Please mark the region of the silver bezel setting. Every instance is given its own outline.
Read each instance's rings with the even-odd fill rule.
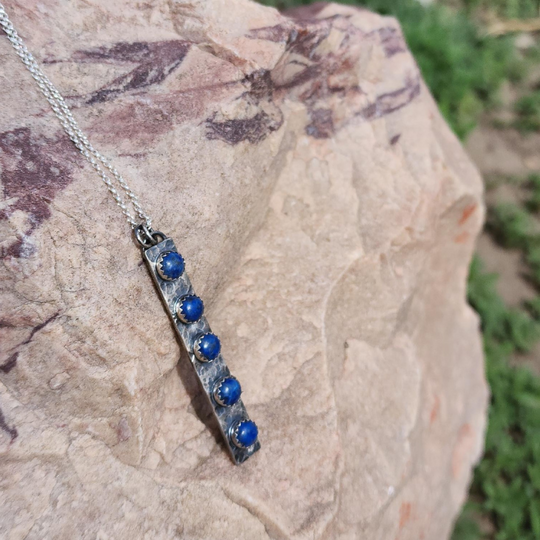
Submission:
[[[225,380],[229,379],[233,379],[237,380],[235,376],[230,375],[228,376],[223,378],[219,381],[214,390],[213,395],[213,396],[215,400],[220,406],[225,407],[230,407],[234,405],[234,404],[230,405],[227,405],[220,400],[219,394],[221,387]],[[240,390],[240,395],[242,392],[242,390]],[[235,431],[237,427],[236,425],[235,429]]]
[[[178,278],[173,278],[169,277],[164,273],[163,266],[163,261],[164,257],[171,253],[176,253],[183,259],[182,255],[175,251],[168,251],[161,254],[158,259],[156,263],[156,269],[158,274],[163,280],[168,281],[174,281],[180,278],[184,274],[185,270],[185,260],[184,263],[184,268],[182,272]]]
[[[203,313],[200,318],[195,321],[190,321],[186,320],[182,312],[181,308],[182,304],[186,297],[191,296],[197,296],[192,293],[191,295],[187,294],[189,295],[184,295],[177,300],[175,306],[174,311],[178,319],[183,323],[187,325],[194,324],[201,320],[204,315],[204,302],[198,296],[196,297],[200,299],[203,304]]]
[[[207,332],[199,337],[196,342],[195,345],[194,349],[194,353],[197,359],[201,362],[205,362],[206,363],[211,362],[216,359],[211,360],[205,357],[201,352],[200,347],[200,343],[203,338],[208,335],[212,335],[214,333],[210,332]],[[220,352],[218,355],[219,356]]]
[[[258,441],[258,436],[252,445],[246,446],[240,443],[237,438],[239,428],[242,423],[248,421],[252,421],[246,417],[235,423],[231,428],[231,432],[230,436],[232,441],[235,446],[241,449],[248,449],[256,445]]]

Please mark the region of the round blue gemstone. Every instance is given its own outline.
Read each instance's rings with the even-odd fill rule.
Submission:
[[[245,420],[240,423],[235,430],[233,440],[236,445],[243,448],[247,448],[251,446],[256,442],[258,435],[258,429],[256,425],[253,421],[249,420]]]
[[[163,279],[170,280],[174,280],[180,277],[184,271],[185,266],[183,257],[179,253],[175,252],[168,252],[162,256],[158,264],[158,272]]]
[[[192,323],[198,321],[201,317],[203,313],[204,309],[204,305],[202,300],[198,296],[192,295],[188,295],[181,298],[177,308],[177,314],[180,320],[185,323]]]
[[[215,395],[216,401],[221,405],[226,407],[234,405],[240,398],[242,390],[240,384],[236,378],[232,377],[228,377],[221,381],[218,386]]]
[[[207,333],[198,339],[195,349],[195,353],[198,359],[202,361],[212,361],[219,355],[221,348],[220,340],[216,335],[211,333]]]

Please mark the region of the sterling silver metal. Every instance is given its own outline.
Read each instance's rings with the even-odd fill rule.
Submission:
[[[157,265],[162,254],[172,251],[177,251],[173,240],[168,237],[150,247],[143,247],[143,257],[155,282],[156,287],[183,345],[187,351],[200,383],[211,405],[227,447],[235,463],[240,464],[261,448],[258,440],[251,446],[247,448],[238,447],[235,441],[235,429],[238,423],[250,419],[241,400],[229,407],[222,406],[214,398],[215,389],[223,379],[231,375],[221,353],[213,360],[209,362],[201,362],[196,356],[194,351],[196,343],[201,336],[212,331],[204,315],[197,322],[185,324],[176,315],[176,303],[182,296],[195,294],[188,276],[185,270],[179,278],[173,281],[164,280],[160,276]]]
[[[213,395],[214,400],[220,405],[225,407],[226,405],[222,401],[220,397],[220,392],[222,384],[230,377],[224,377],[215,385]],[[234,433],[234,429],[235,425],[231,427],[234,428],[228,432],[230,433]],[[234,377],[230,376],[232,377],[230,378],[236,378]]]
[[[233,444],[237,448],[241,449],[245,449],[245,447],[239,442],[238,438],[238,434],[240,426],[243,420],[239,420],[232,425],[229,430],[229,435],[231,439]]]
[[[206,362],[211,361],[213,360],[208,360],[201,352],[200,345],[202,338],[206,335],[211,333],[209,332],[205,333],[200,336],[199,337],[195,343],[194,348],[194,353],[196,358],[201,362]]]
[[[168,281],[172,281],[174,279],[165,274],[163,266],[163,258],[169,253],[163,253],[157,262],[157,270],[161,278]]]
[[[176,305],[183,296],[194,293],[189,279],[185,271],[178,279],[169,280],[160,267],[160,259],[166,252],[177,251],[173,241],[160,232],[153,230],[151,218],[143,209],[137,197],[121,175],[108,159],[96,150],[82,131],[60,93],[40,68],[13,26],[6,13],[4,6],[0,2],[0,25],[18,55],[31,74],[67,134],[80,152],[96,171],[133,229],[137,240],[143,250],[143,257],[174,326],[188,354],[197,376],[213,410],[220,429],[232,458],[236,464],[242,463],[261,448],[258,440],[248,448],[240,447],[236,437],[236,430],[239,423],[249,418],[241,400],[229,407],[223,406],[215,400],[214,395],[217,385],[230,374],[221,354],[213,360],[205,362],[199,360],[195,354],[195,346],[198,339],[211,330],[204,315],[197,322],[186,324],[180,320],[176,312]]]

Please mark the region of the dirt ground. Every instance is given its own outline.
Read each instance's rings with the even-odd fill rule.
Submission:
[[[540,66],[531,70],[527,79],[520,87],[516,88],[508,84],[501,90],[501,107],[487,116],[469,137],[465,144],[467,151],[483,175],[486,185],[486,201],[488,206],[498,202],[508,201],[517,202],[523,197],[523,192],[518,185],[506,182],[510,178],[523,178],[532,173],[540,173],[540,133],[523,134],[512,128],[495,127],[494,122],[508,122],[512,120],[514,102],[522,92],[529,88],[537,86],[540,81]],[[484,232],[478,240],[477,251],[487,271],[499,274],[498,292],[509,306],[517,306],[535,297],[539,292],[524,278],[525,268],[520,251],[505,249],[496,244],[488,233]],[[540,345],[531,353],[515,358],[516,363],[529,366],[535,372],[540,375]]]

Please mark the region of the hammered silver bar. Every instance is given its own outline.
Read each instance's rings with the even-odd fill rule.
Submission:
[[[223,407],[216,402],[213,396],[215,385],[223,378],[231,374],[221,354],[211,362],[200,362],[193,352],[196,339],[203,334],[212,331],[204,315],[197,322],[186,324],[180,321],[175,313],[175,306],[178,299],[187,294],[195,294],[193,288],[185,270],[179,278],[173,281],[162,280],[157,270],[157,262],[161,254],[177,250],[173,240],[168,237],[155,245],[148,248],[143,248],[143,257],[146,262],[163,302],[183,345],[187,352],[203,389],[211,405],[218,423],[226,445],[234,462],[239,465],[260,449],[260,443],[258,439],[250,448],[239,448],[233,442],[231,436],[232,429],[236,422],[249,418],[241,399],[233,405],[228,407]]]

